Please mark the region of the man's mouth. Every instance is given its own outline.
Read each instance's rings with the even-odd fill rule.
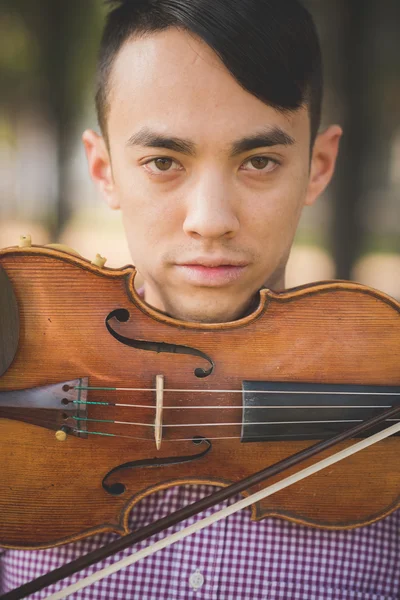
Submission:
[[[214,287],[223,286],[233,282],[240,278],[248,265],[248,263],[221,258],[200,258],[191,260],[176,265],[179,274],[188,282],[194,285],[205,287]]]

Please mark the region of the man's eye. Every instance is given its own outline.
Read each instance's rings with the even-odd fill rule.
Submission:
[[[170,169],[173,164],[177,165],[176,161],[170,158],[166,157],[160,157],[151,160],[144,164],[145,168],[152,173],[169,172],[176,169]]]
[[[171,158],[165,157],[159,157],[149,161],[143,165],[151,174],[156,174],[172,172],[181,169],[180,165],[176,161]],[[245,170],[264,173],[268,173],[274,170],[279,164],[276,160],[266,157],[258,156],[260,157],[254,157],[246,161],[243,165],[250,165],[250,167],[245,168]],[[177,168],[171,168],[174,164]]]
[[[267,173],[272,171],[278,166],[278,162],[270,158],[266,157],[258,156],[260,157],[254,157],[245,162],[244,165],[249,164],[251,168],[247,168],[244,170],[254,171],[258,171],[263,173]]]

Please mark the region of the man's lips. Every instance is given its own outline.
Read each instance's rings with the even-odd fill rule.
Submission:
[[[242,275],[245,270],[247,265],[243,264],[217,264],[211,267],[209,264],[189,263],[184,264],[177,264],[176,267],[181,276],[188,282],[196,285],[208,287],[216,287],[226,285],[238,279]]]
[[[241,261],[226,257],[219,256],[211,257],[200,257],[188,259],[183,262],[177,264],[180,266],[193,266],[216,267],[243,267],[248,265],[248,261]]]

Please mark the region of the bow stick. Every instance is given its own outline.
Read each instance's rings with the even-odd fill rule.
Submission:
[[[316,463],[309,467],[237,502],[200,521],[189,526],[145,548],[140,551],[117,562],[65,588],[59,592],[48,596],[46,600],[60,600],[79,590],[84,588],[118,571],[123,568],[131,565],[148,556],[181,540],[194,533],[239,511],[248,506],[312,475],[390,436],[400,432],[400,422],[352,446]]]
[[[318,443],[246,478],[149,525],[85,556],[59,568],[1,596],[0,600],[19,600],[101,560],[172,526],[250,487],[305,461],[342,442],[360,435],[368,429],[396,416],[400,413],[400,405],[331,438]],[[180,540],[248,506],[322,470],[382,440],[400,432],[400,423],[397,423],[333,455],[231,505],[206,518],[147,547],[138,552],[75,583],[54,594],[49,595],[46,600],[60,600],[75,592]]]

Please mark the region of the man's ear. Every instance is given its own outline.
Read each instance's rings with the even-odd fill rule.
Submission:
[[[120,207],[114,184],[111,161],[108,149],[105,141],[103,137],[92,130],[88,129],[83,133],[82,138],[87,157],[90,175],[97,188],[100,191],[109,207],[115,210],[119,209]]]
[[[337,125],[333,125],[317,136],[314,146],[311,163],[310,175],[306,198],[305,205],[311,206],[327,187],[331,180],[334,173],[339,147],[339,143],[343,133],[341,127]]]

